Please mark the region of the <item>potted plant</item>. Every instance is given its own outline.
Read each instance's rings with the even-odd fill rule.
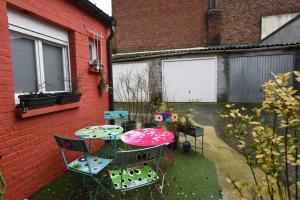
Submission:
[[[80,99],[82,94],[79,90],[75,90],[74,92],[65,92],[55,93],[56,97],[57,95],[56,103],[59,104],[65,104],[79,102]]]
[[[79,102],[80,99],[82,94],[80,90],[78,88],[78,79],[74,77],[71,78],[73,79],[68,80],[64,80],[67,82],[71,82],[72,87],[72,91],[70,92],[60,92],[54,94],[57,96],[56,104],[65,104]]]
[[[160,95],[155,91],[154,92],[155,85],[153,88],[152,86],[150,87],[146,86],[145,89],[146,92],[144,93],[150,93],[150,95],[151,95],[149,100],[147,99],[146,98],[144,102],[142,102],[142,112],[141,110],[142,116],[142,127],[145,128],[154,128],[158,126],[156,125],[158,124],[154,123],[154,114],[158,109],[160,107],[161,101]],[[146,90],[149,90],[151,88],[152,89],[151,93]]]
[[[184,117],[180,118],[179,122],[177,126],[177,131],[179,132],[183,132],[185,136],[185,141],[183,143],[183,153],[189,153],[191,149],[191,145],[189,141],[187,140],[187,136],[194,128],[192,126],[191,115],[189,114],[185,114]]]
[[[103,81],[103,83],[101,80],[100,87],[101,92],[108,92],[109,86],[107,81]]]
[[[97,72],[101,72],[99,71],[103,70],[104,65],[101,63],[99,59],[94,59],[94,60],[90,62],[90,68],[93,70],[91,71]]]
[[[20,104],[17,106],[22,109],[23,112],[29,109],[33,109],[45,107],[56,105],[55,104],[57,96],[53,94],[48,94],[40,92],[36,93],[31,93],[17,96],[20,100]]]

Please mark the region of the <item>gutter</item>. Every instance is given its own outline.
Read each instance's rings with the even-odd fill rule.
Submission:
[[[108,73],[109,91],[108,89],[109,95],[109,110],[112,111],[114,110],[114,104],[113,87],[113,78],[112,61],[112,38],[114,37],[115,31],[116,22],[114,18],[112,16],[110,19],[110,34],[107,40],[107,55],[108,69]]]
[[[293,43],[295,44],[275,45],[269,45],[253,47],[246,47],[242,48],[238,47],[234,48],[229,48],[209,49],[210,48],[204,49],[193,49],[181,51],[168,51],[158,52],[160,51],[154,52],[149,54],[144,52],[138,53],[133,53],[115,54],[113,57],[113,62],[117,63],[141,60],[163,57],[179,56],[192,55],[206,54],[227,53],[234,53],[253,52],[257,51],[274,50],[283,50],[288,49],[299,48],[300,47],[300,43]]]

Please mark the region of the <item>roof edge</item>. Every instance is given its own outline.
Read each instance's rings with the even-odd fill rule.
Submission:
[[[119,54],[114,54],[113,57],[113,62],[122,62],[139,60],[162,57],[171,56],[193,55],[198,54],[220,53],[241,52],[251,51],[258,50],[256,51],[269,50],[278,50],[283,49],[300,47],[300,42],[296,42],[298,43],[282,44],[263,45],[259,44],[240,45],[232,46],[234,45],[228,46],[205,47],[204,47],[185,49],[178,49],[158,51],[140,52],[127,53]]]
[[[103,21],[106,25],[111,26],[115,23],[115,22],[114,18],[110,16],[103,11],[94,4],[88,0],[70,0],[73,4],[78,6],[82,8],[83,9],[88,12],[88,14],[92,15],[93,16],[99,20]]]

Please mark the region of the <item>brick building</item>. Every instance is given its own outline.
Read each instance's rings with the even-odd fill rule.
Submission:
[[[117,53],[136,52],[154,50],[176,49],[189,48],[213,45],[231,45],[255,43],[259,43],[261,38],[262,30],[262,16],[276,15],[300,12],[300,5],[298,0],[257,0],[253,1],[243,0],[191,0],[187,1],[173,0],[153,0],[143,1],[129,0],[125,1],[119,0],[112,0],[112,10],[118,24],[116,28],[116,36],[114,40],[114,48]]]
[[[103,112],[109,109],[109,94],[105,92],[99,92],[100,75],[91,69],[90,64],[91,58],[95,57],[95,34],[90,31],[97,31],[99,47],[101,52],[99,58],[104,66],[105,80],[109,79],[110,50],[109,46],[113,28],[113,20],[90,2],[83,0],[70,1],[65,0],[40,1],[36,0],[0,0],[0,129],[0,167],[8,186],[3,198],[13,200],[25,198],[64,172],[65,167],[58,148],[53,137],[54,133],[69,137],[74,136],[74,131],[88,125],[104,122]],[[53,92],[53,90],[70,91],[75,88],[64,80],[77,79],[76,87],[83,93],[80,102],[30,110],[24,113],[16,112],[16,105],[18,101],[18,95],[24,92],[34,91],[39,84],[45,84],[41,81],[53,80],[56,88],[51,88],[50,84],[43,87],[38,87],[39,92]],[[101,140],[98,145],[102,144]]]
[[[113,0],[112,7],[114,16],[118,23],[113,45],[116,52],[113,57],[114,83],[117,84],[124,71],[130,71],[132,75],[142,69],[149,72],[148,80],[157,84],[157,90],[164,101],[177,102],[260,102],[263,98],[261,85],[272,78],[271,72],[276,73],[281,73],[300,69],[299,56],[299,49],[300,39],[299,35],[300,13],[300,7],[299,0],[257,0],[253,1],[245,0],[193,0],[185,1],[169,0],[129,1]]]

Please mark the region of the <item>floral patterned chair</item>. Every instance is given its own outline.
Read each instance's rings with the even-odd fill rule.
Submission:
[[[114,188],[122,193],[139,188],[148,186],[151,198],[152,199],[151,185],[155,187],[163,197],[162,191],[164,176],[159,167],[160,160],[164,150],[164,145],[160,145],[153,147],[135,150],[125,151],[118,151],[112,168],[109,172]],[[160,172],[162,175],[162,186],[161,188],[157,185],[159,180],[160,179],[158,175]],[[135,193],[135,198],[139,200],[139,194]]]
[[[105,192],[111,196],[110,191],[103,186],[102,182],[102,178],[103,178],[100,174],[108,164],[109,165],[112,161],[111,159],[101,158],[96,156],[92,156],[88,154],[88,149],[86,145],[85,141],[65,138],[55,135],[54,137],[58,146],[61,148],[61,153],[67,169],[74,172],[82,175],[82,182],[87,189],[88,189],[90,200],[95,199],[98,194],[100,188]],[[65,154],[64,150],[74,151],[83,153],[83,155],[71,162],[68,162]],[[97,187],[94,195],[93,196],[90,186],[91,181],[97,183]],[[70,192],[69,199],[71,198],[73,192]]]
[[[167,126],[167,128],[171,128],[170,132],[171,131],[176,132],[176,126],[178,119],[178,114],[174,113],[166,112],[155,112],[154,115],[154,121],[156,122],[157,126],[158,127]]]

